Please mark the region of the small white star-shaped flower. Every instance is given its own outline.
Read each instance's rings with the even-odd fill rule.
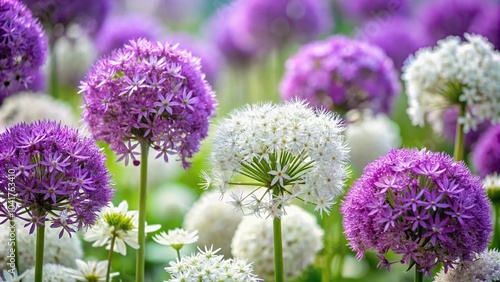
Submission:
[[[270,174],[276,176],[272,179],[271,184],[271,186],[273,186],[279,181],[280,186],[283,187],[284,185],[284,180],[282,179],[290,180],[291,178],[290,176],[286,174],[287,169],[289,168],[289,164],[285,165],[282,170],[281,165],[278,161],[276,170],[269,171],[268,174]]]

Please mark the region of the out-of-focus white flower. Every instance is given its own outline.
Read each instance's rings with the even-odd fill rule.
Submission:
[[[78,259],[76,260],[77,270],[71,269],[67,271],[70,277],[75,279],[78,281],[105,281],[107,272],[108,261],[99,261],[101,262],[91,261],[85,262]],[[119,275],[118,271],[117,272],[110,273],[110,277],[114,277]]]
[[[164,245],[170,246],[176,250],[180,250],[184,245],[191,244],[197,242],[198,238],[198,231],[189,232],[185,230],[180,228],[175,228],[177,229],[167,231],[169,233],[163,232],[153,237],[153,240],[159,244]]]
[[[3,279],[0,275],[0,282],[18,282],[28,273],[26,272],[20,275],[19,276],[16,270],[14,269],[12,273],[6,270],[3,270]]]
[[[74,278],[69,277],[68,273],[71,269],[61,265],[57,264],[43,264],[43,275],[42,282],[77,282]],[[29,270],[23,280],[24,281],[35,281],[35,272],[34,267]]]
[[[465,34],[466,42],[461,42],[459,37],[451,37],[438,41],[438,45],[434,48],[422,48],[406,62],[402,78],[405,82],[409,105],[408,112],[413,124],[423,126],[426,121],[432,123],[442,123],[442,118],[435,118],[442,115],[445,110],[463,104],[466,108],[466,114],[459,118],[458,122],[464,125],[465,133],[474,128],[480,123],[486,120],[496,123],[500,122],[500,53],[495,51],[493,45],[480,35]],[[434,128],[442,128],[442,125],[433,125]]]
[[[484,178],[483,183],[489,197],[491,201],[495,203],[499,203],[500,201],[500,174],[494,173],[489,175],[488,175]]]
[[[110,250],[112,238],[115,235],[115,244],[112,250],[126,256],[126,244],[135,249],[139,248],[138,241],[138,211],[128,211],[128,203],[123,201],[116,207],[111,203],[106,207],[101,210],[100,214],[93,227],[88,230],[84,235],[84,240],[91,242],[95,241],[92,246],[97,247],[106,245],[106,249]],[[148,233],[153,232],[160,229],[161,225],[146,225],[145,232]]]
[[[227,258],[231,257],[231,250],[230,245],[234,234],[242,218],[243,214],[227,202],[229,198],[229,192],[223,195],[218,191],[205,192],[200,198],[185,215],[183,224],[184,228],[191,231],[195,230],[199,230],[199,238],[197,244],[199,247],[212,245],[216,248],[219,248],[222,255]]]
[[[444,270],[440,271],[436,276],[434,282],[492,282],[500,280],[500,253],[496,250],[486,250],[486,251],[478,255],[475,260],[469,261],[457,266],[453,269],[448,269],[447,273],[444,273]]]
[[[360,117],[352,117],[353,121],[348,124],[345,132],[346,140],[351,149],[350,151],[351,163],[357,168],[361,170],[369,163],[373,161],[377,158],[388,153],[392,149],[399,148],[401,145],[401,140],[399,128],[397,124],[384,114],[380,114],[373,116],[369,114],[365,114]]]
[[[52,228],[45,228],[44,253],[44,263],[56,263],[70,267],[74,266],[75,259],[79,259],[83,257],[83,252],[80,240],[77,236],[70,237],[65,235],[59,239],[60,230]],[[19,272],[24,272],[35,265],[36,233],[29,234],[29,228],[24,228],[22,223],[16,223],[16,242],[18,250],[17,261],[19,265]],[[8,242],[11,235],[10,225],[8,221],[4,224],[0,225],[0,269],[8,269],[7,264],[10,262],[8,258],[10,252],[12,241]]]
[[[282,218],[282,237],[284,268],[285,280],[289,280],[299,275],[308,266],[314,261],[317,253],[323,246],[322,241],[323,231],[318,224],[315,217],[298,206],[291,205],[286,210],[286,214]],[[274,281],[274,255],[273,232],[273,219],[264,219],[251,216],[247,216],[241,221],[231,244],[233,256],[239,258],[243,258],[253,262],[253,267],[256,274],[265,281]]]
[[[180,260],[170,262],[170,266],[164,269],[171,274],[171,281],[199,282],[202,277],[204,281],[230,281],[255,282],[259,281],[253,273],[252,265],[243,259],[226,259],[221,255],[217,255],[218,249],[214,251],[212,247],[208,250],[205,246],[205,250],[199,249],[199,253],[194,254],[190,256],[185,256]]]

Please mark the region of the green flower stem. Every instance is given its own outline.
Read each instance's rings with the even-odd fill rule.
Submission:
[[[42,282],[43,274],[43,270],[44,242],[44,234],[45,226],[40,225],[42,226],[37,226],[36,233],[36,248],[35,269],[35,274],[34,281],[37,282]]]
[[[500,204],[498,203],[493,203],[494,213],[494,233],[491,247],[495,249],[500,249],[500,223],[499,225],[500,217]]]
[[[415,265],[415,271],[414,282],[423,282],[423,272],[420,271],[420,267],[417,265]]]
[[[178,260],[180,261],[181,260],[180,249],[181,248],[177,248],[175,249],[176,251]]]
[[[59,93],[58,88],[59,88],[57,76],[57,56],[56,56],[54,48],[51,48],[50,63],[50,70],[49,77],[50,75],[49,82],[49,94],[53,96],[54,98],[58,98]]]
[[[108,262],[106,276],[106,282],[108,282],[110,281],[111,267],[113,252],[114,246],[116,239],[116,235],[114,232],[113,235],[111,239],[110,248],[108,256]]]
[[[457,120],[457,124],[455,140],[454,154],[454,158],[456,161],[460,161],[464,159],[464,127],[463,123],[459,123],[458,121],[459,119],[464,117],[465,116],[466,104],[464,103],[460,103],[459,108],[459,114]]]
[[[136,271],[136,282],[144,282],[145,260],[145,243],[146,239],[145,228],[146,206],[147,178],[147,173],[148,165],[147,167],[148,157],[149,143],[145,141],[140,141],[141,149],[140,177],[139,209],[138,228],[138,239],[139,249],[137,250]]]
[[[273,226],[274,248],[275,272],[275,282],[284,282],[284,271],[282,243],[282,239],[281,220],[280,218],[273,218]],[[279,187],[273,187],[273,197],[279,196]]]
[[[331,243],[333,240],[331,239],[332,233],[331,235],[333,219],[332,215],[326,215],[323,220],[324,224],[324,230],[325,234],[324,237],[325,253],[323,263],[324,263],[322,271],[322,282],[327,282],[331,281],[332,269],[332,264],[334,256],[333,252],[330,251],[332,246],[331,247]]]

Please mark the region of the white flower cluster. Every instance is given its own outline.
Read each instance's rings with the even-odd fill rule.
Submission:
[[[190,232],[180,228],[176,228],[167,232],[163,232],[153,237],[153,240],[159,244],[164,245],[170,246],[175,249],[179,250],[185,245],[194,243],[198,241],[198,232],[197,230]]]
[[[59,229],[49,228],[45,228],[44,253],[44,263],[56,263],[70,267],[74,266],[75,259],[79,259],[83,257],[83,252],[80,240],[77,236],[70,237],[65,235],[59,239]],[[16,223],[16,235],[15,233],[18,255],[17,260],[19,267],[19,273],[26,271],[35,265],[36,241],[36,233],[29,234],[29,228],[24,228],[22,223]],[[0,269],[8,269],[7,265],[11,246],[9,240],[10,234],[10,223],[8,222],[0,225]]]
[[[489,282],[500,281],[500,253],[496,250],[488,250],[478,255],[476,259],[458,266],[453,269],[449,269],[446,274],[443,270],[437,274],[434,281],[437,282]]]
[[[449,37],[439,41],[435,49],[427,48],[420,49],[415,56],[409,59],[404,68],[403,78],[405,82],[409,105],[408,112],[413,124],[423,126],[425,121],[430,122],[441,122],[436,116],[440,116],[444,110],[460,103],[465,103],[467,107],[465,117],[460,118],[459,122],[463,124],[466,133],[483,121],[488,120],[494,123],[500,122],[500,55],[486,39],[479,35],[465,34],[466,42],[461,42],[459,37]]]
[[[42,282],[77,282],[74,278],[69,277],[69,272],[71,272],[71,269],[61,265],[57,264],[43,264],[43,275]],[[28,272],[22,281],[35,281],[35,269],[33,268],[28,271]]]
[[[488,175],[484,178],[483,183],[486,189],[495,189],[500,190],[500,174],[494,173],[489,175]]]
[[[323,247],[323,231],[318,224],[315,217],[298,206],[292,205],[286,210],[287,214],[282,217],[282,237],[284,270],[285,280],[289,280],[301,274],[314,260],[318,251]],[[234,257],[243,258],[253,262],[253,267],[256,274],[265,281],[274,281],[274,255],[273,232],[273,220],[269,219],[263,219],[251,216],[246,216],[241,222],[234,236],[231,246]]]
[[[81,260],[77,259],[76,261],[77,269],[75,270],[71,269],[67,270],[67,274],[72,278],[78,281],[105,281],[107,272],[108,262],[107,260],[98,262],[94,261],[85,262]],[[118,272],[110,273],[110,278],[118,276],[119,274]]]
[[[239,183],[262,188],[269,194],[274,187],[279,189],[279,198],[275,195],[267,200],[248,195],[244,198],[235,197],[234,205],[248,214],[260,215],[264,213],[273,217],[280,217],[283,213],[282,209],[291,199],[299,197],[305,201],[316,205],[316,210],[328,212],[337,196],[342,193],[345,180],[348,174],[347,169],[348,150],[342,134],[344,127],[341,120],[334,113],[311,108],[302,101],[291,101],[278,105],[267,103],[247,106],[233,111],[228,118],[221,121],[213,138],[213,151],[211,155],[212,177],[206,177],[207,187],[212,186],[218,188],[224,193],[230,184],[238,184],[236,176],[246,176],[252,179],[252,183],[246,182]]]
[[[197,281],[212,282],[224,281],[229,282],[253,282],[259,281],[253,273],[252,265],[241,259],[224,259],[222,255],[217,254],[218,250],[209,249],[205,248],[205,250],[199,249],[199,253],[189,256],[184,256],[180,261],[170,262],[170,266],[165,268],[166,271],[170,273],[171,279],[167,281],[176,282],[199,282]]]
[[[243,214],[239,211],[235,210],[233,206],[227,203],[227,196],[221,195],[219,191],[215,191],[204,193],[199,199],[185,215],[183,224],[184,228],[191,231],[199,230],[199,239],[197,245],[199,247],[212,245],[216,248],[220,248],[220,254],[227,258],[231,256],[230,244],[234,234],[242,218]]]

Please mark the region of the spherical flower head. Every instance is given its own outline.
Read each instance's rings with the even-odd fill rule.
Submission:
[[[84,103],[82,117],[88,124],[90,131],[96,139],[104,141],[114,150],[127,165],[130,159],[137,163],[136,157],[139,153],[138,142],[146,143],[157,153],[157,158],[161,157],[168,163],[168,155],[179,155],[184,167],[189,167],[189,158],[198,151],[200,140],[207,136],[209,120],[215,113],[216,100],[210,86],[206,81],[201,70],[200,60],[192,56],[189,52],[169,43],[153,43],[147,40],[139,39],[113,52],[110,56],[100,59],[89,72],[80,87]]]
[[[75,267],[74,260],[83,258],[83,251],[80,239],[76,236],[64,236],[59,239],[59,230],[51,228],[46,228],[45,232],[44,249],[44,263],[58,263],[64,266],[71,267]],[[17,255],[16,259],[19,266],[19,272],[22,273],[35,265],[36,251],[36,234],[30,234],[28,228],[24,228],[18,220],[16,222],[16,233]],[[9,257],[11,248],[8,244],[13,242],[9,241],[9,237],[12,233],[11,226],[9,222],[0,225],[0,269],[9,269],[8,264],[11,262]]]
[[[43,275],[42,282],[78,282],[73,278],[69,277],[69,273],[73,270],[58,264],[49,263],[43,265]],[[33,268],[28,271],[28,272],[22,281],[35,281],[35,269]]]
[[[351,149],[350,152],[350,158],[353,166],[362,171],[367,164],[373,161],[377,158],[386,154],[392,149],[400,148],[402,142],[398,125],[385,115],[379,114],[374,116],[366,113],[362,115],[352,114],[352,121],[348,123],[345,133],[346,140]]]
[[[450,269],[446,274],[444,271],[440,271],[435,277],[434,282],[492,282],[500,280],[500,253],[496,250],[487,250],[477,255],[478,256],[473,261],[469,261],[462,264],[453,269]]]
[[[480,176],[484,177],[489,174],[496,173],[500,173],[500,125],[496,125],[491,127],[481,136],[472,152],[473,161],[474,165],[478,172]]]
[[[387,15],[392,16],[407,15],[410,10],[411,6],[411,1],[407,0],[390,1],[384,0],[339,0],[338,3],[342,11],[342,16],[351,21],[357,22],[360,21],[366,21],[372,18],[378,18],[387,17]]]
[[[19,91],[27,89],[28,85],[32,82],[44,63],[46,58],[47,40],[40,24],[32,15],[25,5],[16,0],[5,0],[0,2],[0,48],[2,56],[0,60],[0,104],[8,96]]]
[[[180,250],[184,245],[195,243],[198,241],[198,231],[189,232],[185,230],[180,228],[175,228],[177,229],[169,230],[167,234],[166,232],[162,232],[159,234],[153,237],[153,240],[159,244],[164,245],[170,246],[176,250]]]
[[[3,207],[0,211],[0,223],[6,222],[11,214],[22,221],[26,221],[25,227],[31,224],[30,233],[38,226],[48,226],[60,229],[60,238],[65,231],[70,235],[77,230],[81,230],[93,224],[100,209],[108,204],[112,197],[113,191],[110,186],[110,176],[105,165],[105,156],[96,145],[93,139],[80,136],[77,130],[63,126],[53,121],[40,121],[29,124],[21,123],[7,129],[4,133],[0,134],[0,167],[6,168],[0,171],[0,201]],[[13,198],[15,203],[10,202]]]
[[[463,162],[456,162],[446,154],[414,149],[394,150],[367,166],[363,174],[353,185],[347,194],[341,207],[345,234],[350,246],[360,260],[367,249],[374,249],[381,260],[379,266],[390,267],[394,262],[390,262],[383,256],[390,250],[401,256],[400,262],[410,265],[416,264],[425,274],[430,275],[430,270],[442,262],[447,270],[458,262],[472,261],[476,253],[481,252],[487,248],[492,228],[491,207],[481,180],[470,172]]]
[[[252,193],[245,195],[237,194],[231,202],[236,208],[247,214],[264,215],[276,218],[281,216],[287,203],[292,199],[299,198],[316,206],[316,210],[328,212],[337,196],[342,193],[344,182],[348,174],[346,164],[349,153],[342,135],[344,128],[340,119],[332,112],[313,109],[301,101],[291,101],[280,104],[265,103],[245,106],[232,112],[229,117],[221,121],[213,137],[213,151],[211,155],[212,175],[206,177],[207,187],[218,188],[223,194],[230,184],[236,184],[236,177],[240,175],[249,177],[253,182],[247,184],[255,186],[256,190],[263,191],[263,195],[256,196]]]
[[[487,192],[488,197],[489,197],[492,202],[492,203],[497,204],[500,202],[500,174],[496,173],[494,173],[486,176],[483,180],[484,186]]]
[[[273,1],[261,0],[242,0],[238,6],[238,12],[240,19],[240,40],[251,46],[262,46],[261,48],[268,50],[274,48],[283,48],[287,43],[295,41],[302,42],[312,40],[329,31],[333,24],[332,20],[333,16],[330,12],[331,8],[325,1],[317,0],[277,0]]]
[[[0,132],[5,131],[7,127],[9,127],[21,122],[29,123],[44,119],[56,121],[71,127],[78,127],[78,121],[71,106],[61,101],[57,100],[46,94],[30,92],[22,92],[5,99],[0,109]]]
[[[413,124],[423,126],[425,122],[435,122],[440,119],[434,117],[442,115],[443,111],[462,104],[465,108],[465,115],[459,118],[458,122],[464,125],[464,133],[468,132],[482,122],[487,121],[494,123],[500,122],[500,108],[496,106],[500,101],[500,54],[494,50],[492,45],[483,36],[466,34],[466,42],[461,42],[459,37],[450,37],[439,41],[437,47],[420,49],[415,55],[406,62],[403,75],[409,105],[408,112]]]
[[[375,113],[391,113],[394,99],[400,90],[400,83],[392,61],[380,48],[362,41],[355,40],[342,36],[333,36],[323,41],[318,41],[305,45],[294,55],[287,60],[285,68],[285,73],[280,86],[281,95],[286,100],[298,97],[305,99],[314,106],[323,106],[328,109],[343,113],[351,109],[369,109]]]
[[[77,269],[73,269],[66,271],[72,279],[76,279],[78,281],[105,281],[107,272],[108,262],[107,260],[98,262],[94,261],[85,262],[79,259],[76,260]],[[118,271],[117,272],[110,273],[110,277],[115,277],[119,275]]]
[[[298,206],[291,205],[287,210],[287,214],[282,217],[282,226],[283,262],[285,266],[284,274],[287,281],[301,274],[308,266],[314,262],[316,255],[322,247],[322,243],[323,231],[318,224],[315,217]],[[274,266],[273,223],[272,219],[265,219],[253,217],[244,217],[237,230],[231,243],[232,251],[234,257],[243,258],[253,262],[253,267],[256,274],[265,281],[274,281]]]
[[[111,248],[112,238],[115,237],[113,248],[113,252],[117,252],[125,256],[126,254],[126,244],[135,249],[139,249],[138,240],[138,211],[128,211],[128,204],[126,201],[122,201],[116,208],[111,202],[109,205],[102,209],[96,222],[84,235],[84,240],[90,242],[94,242],[92,246],[97,247],[106,246],[107,251]],[[160,229],[161,225],[147,225],[146,222],[145,232],[148,233],[153,232]]]
[[[209,249],[205,247],[205,251],[199,248],[199,252],[190,256],[185,256],[180,260],[170,262],[170,266],[164,269],[171,275],[171,281],[199,281],[202,277],[204,281],[224,281],[235,282],[239,281],[250,282],[255,282],[259,281],[253,271],[252,264],[243,259],[226,259],[221,255],[217,254],[218,249],[214,250],[212,247]]]
[[[231,241],[236,230],[242,218],[243,214],[227,202],[231,200],[229,193],[223,195],[218,191],[213,191],[209,192],[205,192],[200,198],[185,215],[183,224],[184,228],[191,231],[199,230],[199,238],[197,244],[199,247],[212,245],[216,248],[220,249],[220,253],[226,258],[231,257]]]

